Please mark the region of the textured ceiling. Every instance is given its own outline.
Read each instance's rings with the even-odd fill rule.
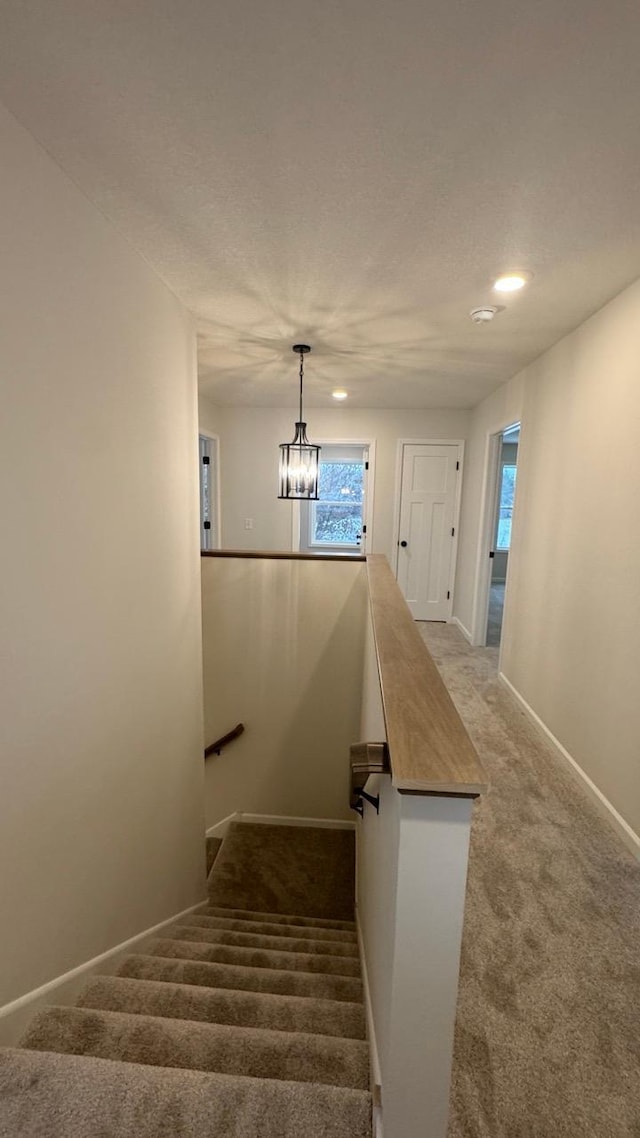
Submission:
[[[639,123],[640,6],[636,0],[482,0],[171,0],[3,0],[0,4],[0,98],[151,264],[198,318],[201,390],[219,404],[295,404],[296,362],[289,346],[300,338],[313,344],[306,387],[308,405],[327,405],[333,385],[346,387],[353,405],[381,407],[470,407],[640,274]],[[526,267],[536,274],[525,294],[503,300],[505,308],[489,327],[476,327],[468,317],[470,308],[494,301],[490,280],[507,267]]]

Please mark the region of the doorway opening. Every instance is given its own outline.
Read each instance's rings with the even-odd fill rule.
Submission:
[[[520,436],[520,424],[516,423],[503,431],[497,436],[495,477],[493,485],[493,508],[491,514],[491,531],[489,557],[490,561],[490,570],[488,586],[487,613],[484,642],[487,647],[499,647],[501,642],[508,564],[511,545],[511,533],[517,474],[518,449]]]
[[[199,476],[200,498],[200,532],[201,550],[205,551],[220,548],[218,449],[218,438],[199,434]]]

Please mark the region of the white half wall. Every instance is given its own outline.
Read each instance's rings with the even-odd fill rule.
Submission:
[[[356,822],[357,909],[363,959],[368,1028],[372,1054],[372,1083],[376,1093],[381,1090],[382,1120],[385,1138],[446,1138],[449,1110],[449,1095],[470,829],[473,801],[467,798],[398,793],[388,773],[370,776],[365,789],[371,796],[379,795],[379,813],[365,800],[362,817]],[[369,618],[365,641],[363,697],[360,739],[375,743],[387,739],[373,629]]]
[[[0,350],[2,385],[0,464],[2,515],[0,742],[0,1005],[12,1001],[196,903],[204,893],[202,718],[197,497],[195,338],[191,318],[160,280],[9,114],[0,109],[2,266],[4,318]]]

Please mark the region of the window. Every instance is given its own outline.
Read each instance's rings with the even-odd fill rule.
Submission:
[[[321,452],[319,487],[319,500],[311,503],[309,541],[311,546],[317,545],[358,546],[362,533],[362,511],[364,496],[364,463],[360,462],[323,461]]]
[[[364,546],[365,483],[368,449],[365,445],[321,443],[319,478],[319,497],[317,501],[301,502],[300,517],[300,549],[318,553],[324,552],[347,553],[359,552]]]
[[[506,552],[510,549],[512,518],[517,468],[515,464],[509,463],[503,463],[501,470],[498,519],[497,525],[496,546],[497,551]]]

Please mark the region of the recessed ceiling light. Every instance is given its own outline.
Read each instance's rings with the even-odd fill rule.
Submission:
[[[343,390],[334,390],[332,393],[332,397],[337,400],[342,401],[348,397],[348,393]]]
[[[502,274],[496,279],[493,286],[495,290],[502,292],[514,292],[519,290],[529,283],[533,274],[527,271],[521,270],[514,270]]]

